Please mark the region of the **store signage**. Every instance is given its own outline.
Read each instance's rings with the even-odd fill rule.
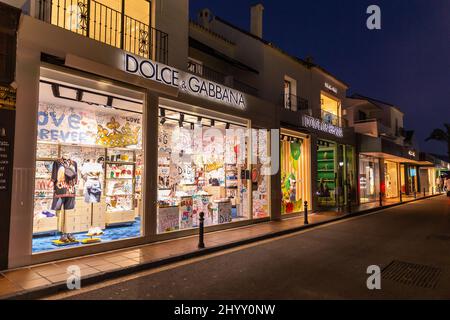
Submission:
[[[307,115],[303,115],[302,122],[303,126],[307,128],[311,128],[317,130],[334,135],[335,136],[341,138],[344,136],[343,132],[343,128],[335,126],[331,124],[327,123],[322,120]]]
[[[150,60],[137,57],[129,54],[125,54],[124,70],[129,73],[133,74],[137,74],[147,79],[153,80],[168,86],[175,87],[188,94],[198,96],[209,99],[242,109],[245,109],[246,105],[244,95],[240,92],[216,83],[202,78]]]
[[[338,89],[330,84],[326,82],[325,83],[325,87],[329,90],[335,93],[336,94],[338,94]]]

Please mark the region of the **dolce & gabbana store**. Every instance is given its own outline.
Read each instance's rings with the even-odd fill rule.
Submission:
[[[220,230],[268,220],[277,209],[272,204],[271,186],[276,178],[270,173],[271,138],[269,129],[277,127],[275,107],[257,98],[152,61],[143,59],[120,50],[76,35],[70,32],[25,17],[19,35],[16,76],[18,86],[16,140],[8,267],[12,268],[107,251],[190,235],[197,234],[200,211],[205,214],[206,231]],[[48,39],[40,39],[38,46],[34,41],[36,33],[49,35]],[[93,47],[82,45],[85,40]]]

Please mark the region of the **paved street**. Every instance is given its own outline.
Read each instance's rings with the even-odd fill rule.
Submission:
[[[389,298],[450,298],[450,198],[441,196],[385,210],[379,213],[343,221],[291,235],[206,257],[174,267],[145,273],[141,276],[103,287],[85,288],[76,296],[62,296],[71,299],[323,299],[370,298],[374,299]],[[385,270],[381,282],[382,289],[370,291],[366,286],[366,270],[369,265],[378,265],[383,269],[394,261],[423,265],[419,275],[423,280],[407,285],[395,280],[386,279],[385,275],[394,275],[403,269]],[[413,280],[415,275],[395,277],[404,281]],[[425,288],[428,283],[435,288]]]

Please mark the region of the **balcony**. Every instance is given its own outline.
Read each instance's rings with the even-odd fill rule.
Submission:
[[[37,0],[37,18],[41,20],[63,28],[65,29],[137,55],[163,63],[167,64],[168,56],[168,34],[151,27],[147,24],[136,19],[93,0]]]
[[[354,124],[355,132],[365,135],[374,137],[378,137],[382,136],[392,140],[395,140],[401,137],[395,136],[393,130],[384,125],[377,119],[368,119],[364,120],[355,121]]]
[[[192,60],[188,60],[188,71],[194,74],[201,76],[201,77],[211,81],[231,87],[239,91],[247,93],[256,96],[258,95],[258,90],[255,88],[245,83],[226,75],[207,66],[201,63],[196,62]]]
[[[338,127],[348,127],[348,123],[347,119],[344,118],[336,115],[332,113],[322,110],[321,111],[321,119],[326,123],[331,124]]]
[[[292,94],[283,94],[282,97],[282,104],[284,109],[287,110],[295,112],[302,112],[311,115],[311,109],[309,108],[309,104],[308,100],[302,98]]]

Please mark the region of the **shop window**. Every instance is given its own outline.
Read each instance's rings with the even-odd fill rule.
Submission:
[[[380,190],[379,162],[377,158],[368,157],[360,154],[359,159],[359,179],[360,201],[362,203],[366,203],[376,201]]]
[[[143,171],[144,173],[142,93],[110,85],[101,85],[111,90],[98,90],[93,81],[46,69],[40,70],[50,77],[42,77],[40,81],[34,203],[33,236],[32,249],[34,253],[60,248],[74,247],[116,240],[142,236],[143,200]],[[124,95],[123,92],[132,93],[131,97]]]
[[[385,189],[386,195],[385,193],[386,198],[393,198],[398,197],[398,193],[399,189],[398,184],[398,167],[397,163],[386,161],[385,162]]]
[[[337,181],[338,167],[339,165],[337,155],[337,147],[336,143],[320,140],[319,139],[317,149],[317,175],[318,189],[316,192],[319,206],[325,207],[334,206],[336,205],[336,193]]]
[[[323,120],[328,123],[332,124],[336,126],[341,126],[340,119],[340,101],[322,93],[321,96],[321,112],[322,120]]]
[[[281,185],[282,197],[281,214],[297,213],[304,210],[304,202],[307,201],[311,209],[311,201],[310,197],[311,191],[310,180],[310,156],[309,139],[303,136],[285,134],[285,131],[282,131],[280,144],[281,174]]]
[[[162,233],[195,228],[199,226],[199,216],[202,211],[205,217],[205,226],[217,225],[250,219],[250,199],[249,186],[250,172],[247,159],[248,145],[248,139],[245,126],[222,119],[207,117],[200,114],[182,112],[166,107],[160,107],[159,112],[158,178],[158,202],[157,233]]]
[[[253,158],[252,163],[251,177],[252,193],[252,203],[253,217],[254,219],[269,217],[269,210],[270,206],[269,202],[270,198],[270,175],[264,170],[267,168],[266,164],[268,164],[270,153],[269,146],[269,132],[263,129],[259,130],[254,128],[252,131],[252,154]]]

